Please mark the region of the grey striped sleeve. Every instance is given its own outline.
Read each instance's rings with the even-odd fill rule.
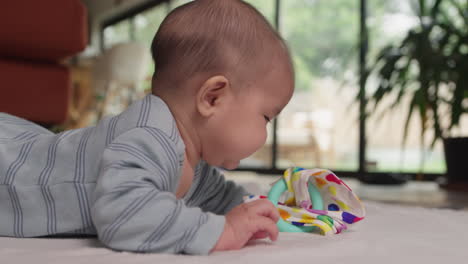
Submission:
[[[237,185],[231,181],[226,181],[223,174],[218,168],[211,166],[205,163],[201,172],[202,177],[197,189],[193,195],[193,202],[200,205],[200,208],[204,211],[212,212],[216,214],[224,215],[230,211],[234,207],[242,203],[243,201],[243,196],[250,195],[243,187]]]
[[[180,170],[180,162],[175,143],[164,133],[160,130],[155,128],[142,127],[133,129],[119,136],[110,143],[104,152],[91,208],[92,219],[97,231],[100,241],[112,249],[129,251],[142,252],[184,253],[193,254],[208,254],[216,243],[223,230],[225,221],[224,216],[203,212],[199,207],[188,207],[183,200],[177,200],[174,194],[177,186]]]

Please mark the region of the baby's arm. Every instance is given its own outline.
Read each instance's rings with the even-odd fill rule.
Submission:
[[[205,163],[202,168],[201,181],[194,193],[191,200],[201,205],[202,210],[220,214],[226,215],[226,221],[223,232],[212,251],[240,249],[245,246],[248,241],[258,239],[269,237],[273,242],[278,238],[278,230],[276,223],[279,218],[279,213],[272,203],[263,199],[248,203],[242,203],[242,197],[249,194],[244,189],[231,181],[226,181],[220,170]]]
[[[230,211],[233,208],[243,202],[243,196],[249,195],[244,188],[235,184],[234,182],[225,180],[224,176],[220,170],[205,163],[204,162],[201,173],[201,181],[198,186],[197,190],[194,191],[193,196],[197,200],[192,200],[201,206],[202,210],[224,215]]]
[[[187,207],[182,200],[177,200],[173,192],[176,188],[175,181],[171,181],[170,177],[175,174],[179,165],[175,151],[175,143],[165,134],[156,128],[136,128],[116,138],[105,151],[103,157],[101,171],[97,184],[92,205],[92,218],[100,240],[109,247],[118,250],[145,252],[158,252],[198,254],[206,254],[212,249],[223,232],[226,217],[204,212],[198,207]]]

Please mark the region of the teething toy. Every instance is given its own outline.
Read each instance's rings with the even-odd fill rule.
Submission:
[[[275,182],[267,196],[249,196],[243,199],[247,202],[258,199],[268,199],[277,207],[281,216],[277,224],[280,232],[313,232],[318,229],[322,234],[339,233],[343,230],[347,229],[347,224],[352,224],[363,219],[365,214],[364,206],[359,199],[345,183],[329,170],[319,169],[311,169],[307,170],[299,167],[294,167],[286,170],[282,178]],[[286,194],[284,203],[278,201],[283,193]]]
[[[280,195],[287,191],[287,185],[283,179],[277,181],[271,189],[268,195],[268,199],[275,205],[277,206]],[[314,230],[316,228],[305,226],[293,225],[286,222],[281,218],[280,218],[277,224],[280,232],[309,232]],[[308,184],[308,188],[310,195],[310,199],[312,200],[313,208],[317,210],[323,210],[323,201],[321,196],[317,189],[312,184]]]

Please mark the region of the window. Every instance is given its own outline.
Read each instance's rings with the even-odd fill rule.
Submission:
[[[274,25],[275,11],[275,1],[273,0],[245,0],[245,1],[253,6],[269,21],[271,25]]]
[[[164,5],[159,5],[140,13],[136,15],[133,19],[135,26],[135,40],[143,43],[149,47],[150,46],[155,34],[161,23],[167,14],[167,7]]]
[[[144,44],[150,49],[152,41],[156,32],[164,18],[167,14],[167,5],[162,4],[149,9],[136,15],[133,19],[135,31],[135,40]],[[154,71],[154,64],[151,60],[148,70],[144,83],[142,86],[144,90],[148,91],[151,90],[151,81],[152,75]]]
[[[415,17],[410,5],[413,1],[399,0],[377,0],[373,1],[357,0],[296,0],[292,1],[280,0],[245,0],[259,10],[279,31],[290,47],[296,74],[296,89],[292,100],[275,122],[268,125],[267,129],[269,134],[265,146],[248,158],[241,161],[240,169],[262,172],[279,172],[288,166],[321,167],[345,173],[346,176],[356,176],[359,169],[364,169],[378,174],[382,172],[418,172],[422,155],[425,161],[424,172],[439,174],[445,172],[445,166],[441,145],[437,145],[434,151],[421,151],[419,144],[419,125],[416,117],[410,125],[410,133],[405,150],[401,148],[402,133],[407,109],[402,107],[393,112],[389,112],[380,119],[375,117],[364,119],[359,115],[359,103],[356,99],[359,91],[363,89],[359,84],[359,67],[365,63],[358,60],[360,49],[367,55],[366,67],[371,67],[379,49],[389,42],[401,40],[414,23]],[[133,39],[144,43],[149,46],[156,31],[167,12],[191,0],[173,0],[148,7],[119,20],[104,28],[103,39],[106,47],[116,43]],[[366,43],[360,43],[360,19],[368,24],[363,32],[369,35],[369,49],[362,49]],[[367,141],[360,145],[358,139],[364,135],[359,126],[360,121],[366,124]],[[367,80],[366,89],[371,92],[376,81],[375,77],[371,75]],[[368,16],[360,9],[363,2],[367,6]],[[366,162],[358,156],[366,152]],[[150,88],[150,83],[146,83],[146,89]],[[154,71],[153,65],[148,76]]]
[[[358,111],[357,104],[353,104],[353,100],[358,92],[356,66],[357,51],[356,46],[358,34],[358,2],[346,0],[322,1],[296,0],[294,1],[282,1],[280,31],[291,49],[296,75],[296,88],[294,96],[279,118],[278,139],[278,167],[286,167],[300,165],[306,167],[320,167],[338,170],[355,171],[358,167]]]
[[[104,36],[103,41],[104,42],[106,47],[110,47],[118,43],[120,43],[125,42],[130,40],[130,20],[125,20],[109,26],[105,28],[104,27],[103,36]]]
[[[173,0],[171,1],[170,1],[169,5],[171,10],[179,6],[192,1],[193,0]]]
[[[420,121],[419,116],[414,115],[409,126],[409,133],[404,147],[402,146],[403,132],[408,111],[408,104],[403,104],[382,115],[379,113],[388,109],[389,103],[394,101],[385,100],[376,113],[378,114],[369,118],[367,124],[367,158],[369,165],[368,170],[379,172],[419,172],[421,168],[427,173],[445,173],[445,164],[441,141],[436,145],[433,151],[421,148]],[[390,43],[399,43],[406,35],[411,28],[418,24],[418,19],[410,1],[404,0],[380,0],[376,1],[370,1],[368,21],[371,45],[368,54],[369,68],[376,59],[378,51]],[[367,87],[367,93],[371,92],[376,88],[377,84],[374,76],[370,76]],[[409,103],[409,98],[404,99]]]

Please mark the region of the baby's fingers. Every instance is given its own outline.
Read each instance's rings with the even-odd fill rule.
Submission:
[[[248,203],[247,203],[249,210],[250,211],[259,216],[262,216],[267,217],[274,221],[276,223],[279,219],[280,216],[278,210],[270,201],[265,199],[260,199],[262,200],[258,200]]]
[[[255,233],[250,239],[251,240],[263,239],[269,237],[269,233],[268,233],[264,231],[259,231]]]
[[[271,221],[273,220],[267,217],[262,216],[255,218],[255,219],[252,224],[253,224],[255,229],[254,232],[253,236],[254,236],[259,233],[267,233],[272,241],[276,241],[278,236],[279,231],[275,222]]]

